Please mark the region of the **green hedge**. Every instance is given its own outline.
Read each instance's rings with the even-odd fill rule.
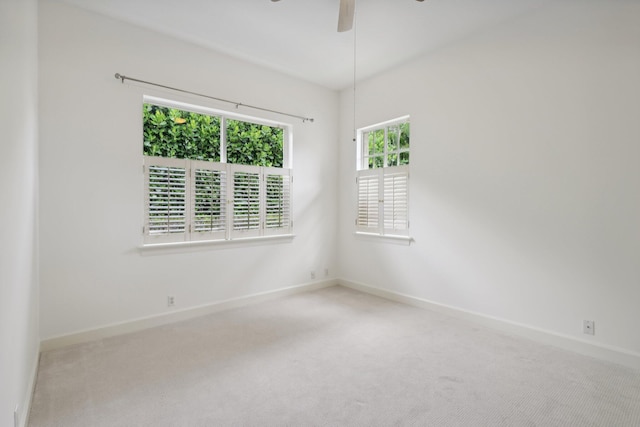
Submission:
[[[182,158],[220,162],[220,152],[221,118],[150,104],[143,104],[143,151],[144,155],[174,158]],[[269,126],[236,120],[226,119],[227,163],[263,166],[283,167],[283,129]]]

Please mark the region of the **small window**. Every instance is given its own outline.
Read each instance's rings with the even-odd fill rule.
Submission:
[[[364,233],[393,236],[408,236],[409,220],[409,183],[410,127],[409,116],[397,119],[358,130],[357,176],[356,180],[357,188],[357,202],[356,231]]]
[[[292,172],[290,168],[290,126],[155,98],[145,97],[143,108],[143,144],[145,195],[144,206],[144,244],[188,241],[221,240],[291,234],[293,221],[291,211]]]

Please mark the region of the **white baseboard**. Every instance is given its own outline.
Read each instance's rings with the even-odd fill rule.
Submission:
[[[19,427],[27,427],[30,413],[33,395],[34,395],[38,371],[39,367],[39,363],[40,357],[39,358],[40,351],[38,351],[38,354],[35,360],[34,366],[32,368],[30,377],[25,396],[23,398],[22,405],[19,409]]]
[[[340,285],[356,290],[391,300],[449,315],[454,317],[466,319],[500,331],[510,333],[545,344],[551,345],[585,355],[640,370],[640,354],[625,349],[598,343],[591,342],[574,337],[498,318],[437,303],[432,301],[371,286],[361,283],[342,279],[338,281]]]
[[[138,331],[230,309],[267,301],[286,296],[332,286],[339,285],[387,299],[430,310],[459,318],[463,318],[498,330],[527,338],[539,342],[640,370],[640,354],[621,348],[593,342],[515,322],[478,313],[404,294],[399,293],[344,279],[333,279],[329,280],[314,282],[221,301],[210,304],[109,325],[102,327],[73,333],[47,339],[41,342],[41,351],[47,351],[71,345]],[[37,365],[32,375],[32,390],[35,385]],[[31,393],[27,399],[30,404]],[[24,408],[31,407],[25,403]]]
[[[87,342],[118,335],[135,332],[153,327],[190,319],[201,316],[221,311],[267,301],[286,296],[337,285],[338,280],[332,279],[323,281],[314,282],[250,295],[216,302],[209,304],[132,320],[109,325],[93,329],[84,330],[47,339],[41,342],[41,351],[53,350],[75,344]]]

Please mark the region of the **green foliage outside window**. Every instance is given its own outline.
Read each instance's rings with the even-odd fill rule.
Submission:
[[[364,135],[367,152],[365,159],[369,169],[378,168],[388,166],[409,165],[410,126],[409,122],[405,122],[386,127],[386,140],[385,137],[385,128],[368,131]],[[385,163],[385,143],[386,145],[386,166]]]
[[[221,118],[217,117],[150,104],[143,104],[143,154],[153,156],[219,162],[221,158],[220,152]],[[283,129],[269,126],[236,120],[226,119],[227,162],[237,164],[279,167],[283,167]]]
[[[261,125],[230,119],[226,121],[227,125],[227,161],[231,163],[248,165],[282,167],[283,165],[283,129],[264,125]]]

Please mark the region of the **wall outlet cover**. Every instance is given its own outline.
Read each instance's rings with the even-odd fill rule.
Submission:
[[[584,320],[583,323],[583,330],[584,334],[593,335],[595,335],[595,322],[591,320]]]

